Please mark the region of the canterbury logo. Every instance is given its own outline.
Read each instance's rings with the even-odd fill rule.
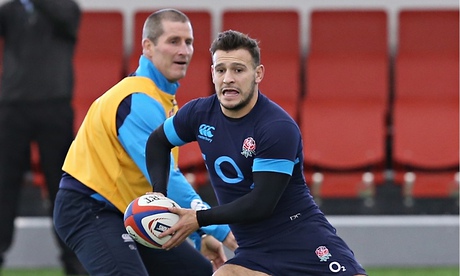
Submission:
[[[199,133],[198,137],[209,142],[213,141],[212,140],[213,135],[214,136],[213,132],[215,129],[215,127],[209,125],[203,124],[201,124],[198,131],[199,131]]]
[[[201,126],[200,124],[199,131],[200,135],[202,135],[206,137],[211,138],[213,137],[213,135],[212,131],[216,129],[212,126],[207,125],[203,124]]]

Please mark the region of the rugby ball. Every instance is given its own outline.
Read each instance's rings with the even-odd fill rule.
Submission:
[[[161,249],[161,246],[169,240],[172,236],[166,236],[162,238],[158,238],[158,235],[165,231],[175,224],[179,219],[179,215],[169,212],[168,207],[181,207],[175,202],[169,198],[151,194],[146,194],[135,199],[129,204],[124,214],[124,224],[127,232],[135,241],[144,246],[157,249]]]

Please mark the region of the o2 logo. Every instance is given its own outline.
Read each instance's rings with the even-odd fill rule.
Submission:
[[[222,156],[218,158],[217,158],[214,164],[214,168],[216,172],[216,173],[222,180],[223,181],[229,184],[236,184],[240,182],[244,179],[243,173],[242,172],[234,160],[227,156]],[[221,164],[223,163],[226,162],[230,164],[235,170],[237,175],[235,178],[230,178],[224,175],[221,168]]]
[[[329,268],[331,272],[336,273],[341,272],[342,270],[342,272],[346,271],[346,270],[345,266],[340,265],[340,263],[335,261],[329,264]]]

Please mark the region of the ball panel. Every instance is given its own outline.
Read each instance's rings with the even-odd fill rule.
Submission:
[[[175,214],[171,213],[163,213],[161,214],[156,214],[147,216],[143,218],[140,222],[142,226],[141,228],[146,230],[147,234],[151,240],[158,244],[162,245],[168,241],[172,237],[168,235],[162,238],[157,236],[167,230],[179,220],[179,216]]]
[[[165,197],[159,197],[155,195],[144,195],[130,202],[125,212],[124,219],[125,227],[129,235],[137,242],[145,246],[158,249],[172,237],[168,236],[161,238],[157,236],[167,230],[179,220],[179,216],[173,213],[169,212],[168,207],[180,207],[179,205],[170,199]]]
[[[131,235],[133,230],[135,234],[136,232],[136,236],[133,236],[134,239],[139,238],[145,241],[149,241],[150,240],[150,236],[147,230],[141,222],[142,218],[142,214],[131,214],[125,221],[125,228],[130,227],[132,231],[127,233]]]
[[[150,241],[148,241],[140,236],[137,231],[133,229],[129,224],[126,228],[127,232],[135,241],[144,246],[157,249],[161,249],[161,244],[159,244],[154,241],[148,240]]]
[[[132,215],[132,208],[134,201],[132,201],[127,207],[124,214],[124,220],[125,222],[127,218],[131,215]]]

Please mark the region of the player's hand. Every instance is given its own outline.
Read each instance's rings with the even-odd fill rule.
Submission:
[[[217,240],[217,239],[210,235],[207,235],[202,238],[201,243],[201,252],[211,263],[213,267],[214,272],[215,271],[227,261],[227,257],[226,257],[222,243]]]
[[[232,232],[230,231],[227,236],[223,242],[223,243],[226,247],[232,251],[235,251],[238,246],[237,242]]]
[[[168,235],[172,235],[171,239],[164,244],[161,248],[168,250],[177,246],[184,242],[187,237],[192,233],[196,231],[199,227],[196,216],[196,211],[191,209],[180,208],[174,207],[170,207],[169,210],[170,212],[178,214],[180,217],[179,221],[170,228],[159,235],[159,238],[161,238]]]

